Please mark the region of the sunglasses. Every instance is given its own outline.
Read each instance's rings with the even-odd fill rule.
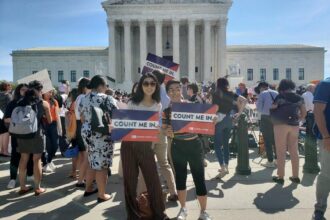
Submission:
[[[154,87],[156,86],[156,82],[152,81],[153,82],[144,81],[142,84],[142,86],[147,87],[149,86]]]

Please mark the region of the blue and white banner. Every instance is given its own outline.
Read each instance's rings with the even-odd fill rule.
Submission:
[[[148,72],[152,72],[154,70],[162,70],[166,75],[165,79],[165,83],[170,80],[173,79],[174,79],[175,75],[178,70],[179,66],[180,65],[171,61],[155,55],[150,53],[148,53],[146,61],[146,63],[143,68],[142,73],[143,74],[144,74]]]
[[[112,121],[111,123],[113,128],[112,130],[111,137],[113,141],[119,141],[150,142],[159,142],[158,136],[159,132],[159,112],[149,111],[127,110],[119,110],[117,109],[113,111],[112,117]]]
[[[172,103],[171,122],[174,132],[186,133],[205,134],[214,135],[215,126],[213,121],[216,116],[216,113],[218,108],[216,105],[206,104],[184,103]]]

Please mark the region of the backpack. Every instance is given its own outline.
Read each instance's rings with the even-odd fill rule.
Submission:
[[[19,106],[15,107],[11,115],[11,119],[9,127],[9,133],[14,137],[22,139],[29,139],[34,138],[38,131],[38,123],[39,125],[37,114],[37,106],[35,105],[27,105],[25,106]]]
[[[298,103],[287,102],[283,104],[274,109],[270,109],[270,113],[271,119],[274,124],[284,123],[288,125],[293,125],[291,126],[299,125],[299,124],[300,104]]]

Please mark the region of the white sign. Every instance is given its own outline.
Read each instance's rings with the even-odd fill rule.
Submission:
[[[35,80],[40,81],[43,86],[43,88],[42,93],[46,93],[52,90],[54,90],[54,88],[51,81],[49,77],[48,71],[49,70],[45,69],[33,74],[28,76],[21,79],[17,80],[18,84],[24,83],[28,84],[30,82]]]

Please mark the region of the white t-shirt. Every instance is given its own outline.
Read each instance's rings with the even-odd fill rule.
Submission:
[[[80,120],[80,110],[79,106],[82,98],[85,97],[85,94],[81,94],[76,98],[75,105],[75,112],[76,120]]]
[[[302,96],[304,100],[306,108],[307,113],[309,111],[313,111],[314,107],[313,101],[314,97],[314,96],[310,91],[306,91]]]

